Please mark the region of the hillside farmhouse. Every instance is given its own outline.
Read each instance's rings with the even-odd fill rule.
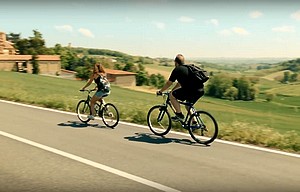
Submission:
[[[109,81],[117,85],[124,86],[135,86],[136,84],[136,73],[125,71],[109,69],[106,68],[105,71],[107,73],[107,77]]]
[[[32,55],[17,55],[17,50],[14,48],[12,43],[6,40],[6,35],[4,32],[0,32],[0,70],[5,71],[16,71],[32,73],[32,66],[31,62],[32,58]],[[60,56],[58,55],[38,55],[37,59],[39,63],[40,74],[50,74],[55,75],[60,74],[61,64]]]

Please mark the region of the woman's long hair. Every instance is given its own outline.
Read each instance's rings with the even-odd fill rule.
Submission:
[[[100,75],[101,73],[105,73],[104,67],[100,64],[98,63],[94,65],[94,68],[93,73],[96,74],[96,73]]]

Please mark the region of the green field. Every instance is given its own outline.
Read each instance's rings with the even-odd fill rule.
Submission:
[[[265,102],[263,94],[258,97],[257,101],[246,102],[244,101],[230,101],[212,98],[206,96],[198,101],[195,108],[205,110],[211,113],[218,121],[220,128],[219,138],[229,140],[275,148],[299,153],[300,149],[300,104],[300,96],[278,96],[271,102]],[[78,101],[86,97],[85,93],[79,92],[79,89],[86,83],[84,82],[46,76],[28,74],[24,73],[6,72],[0,71],[0,99],[9,100],[57,109],[74,112]],[[162,103],[162,98],[158,97],[154,94],[136,91],[112,85],[112,93],[105,101],[114,103],[120,111],[121,120],[146,125],[146,115],[151,106]],[[277,88],[273,85],[268,85],[264,90]]]

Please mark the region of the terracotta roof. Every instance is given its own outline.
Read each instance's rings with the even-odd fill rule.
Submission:
[[[0,60],[31,60],[32,56],[33,55],[0,55]],[[38,60],[42,60],[46,61],[44,60],[51,61],[60,61],[60,56],[58,55],[39,55],[38,58]]]
[[[116,70],[105,68],[105,72],[108,74],[119,75],[135,75],[136,73],[125,71],[120,70]]]

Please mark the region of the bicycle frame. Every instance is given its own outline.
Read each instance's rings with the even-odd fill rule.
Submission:
[[[185,121],[179,121],[184,129],[185,128],[189,125],[188,124],[187,122],[191,115],[195,113],[196,111],[195,107],[194,109],[194,104],[192,103],[187,102],[183,101],[177,101],[182,105],[187,106],[187,114],[184,120]],[[162,104],[167,108],[169,105],[170,107],[174,114],[175,114],[176,111],[175,110],[171,103],[170,98],[170,92],[165,92],[167,93],[162,93],[166,98],[164,103]],[[203,122],[200,117],[199,119],[197,116],[197,121],[199,124],[199,120],[203,125]]]
[[[99,100],[97,101],[96,102],[94,107],[98,105],[99,107],[99,109],[95,109],[96,111],[95,115],[96,114],[99,115],[98,112],[102,109],[103,105],[105,102],[104,103],[104,98],[102,98],[100,102]],[[92,98],[93,97],[89,94],[94,91],[96,90],[94,89],[90,90],[82,90],[88,92],[87,98],[86,101],[87,101],[89,106],[90,106],[90,102]]]
[[[93,110],[95,110],[95,116],[99,116],[107,127],[113,128],[118,125],[119,119],[119,113],[115,105],[111,103],[106,103],[102,97],[100,100],[97,100],[94,106]],[[77,115],[80,120],[85,123],[89,122],[91,119],[88,118],[89,115],[91,115],[92,111],[90,103],[93,97],[91,96],[91,92],[95,91],[95,89],[91,90],[79,90],[83,92],[85,91],[88,92],[86,99],[83,99],[78,102],[76,109]]]
[[[184,105],[187,110],[187,114],[185,119],[179,121],[183,129],[186,129],[194,140],[198,143],[207,145],[212,142],[217,138],[218,132],[218,126],[216,121],[213,116],[209,113],[205,111],[201,110],[196,110],[193,103],[183,101],[179,101],[180,105]],[[176,112],[172,105],[170,98],[170,92],[165,92],[161,94],[164,100],[162,104],[155,105],[150,108],[147,115],[147,123],[150,129],[155,135],[162,136],[166,135],[170,131],[172,127],[172,117],[170,117],[170,113],[171,113],[168,109],[169,106],[175,115],[175,111]]]

